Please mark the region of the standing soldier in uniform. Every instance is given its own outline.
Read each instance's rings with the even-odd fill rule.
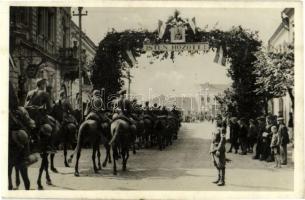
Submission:
[[[218,118],[217,122],[217,126],[215,134],[214,132],[213,135],[212,142],[210,150],[210,153],[212,156],[213,161],[214,165],[218,171],[218,179],[212,183],[218,184],[216,185],[220,186],[224,186],[225,184],[225,168],[226,162],[225,149],[226,137],[224,128],[221,122]]]

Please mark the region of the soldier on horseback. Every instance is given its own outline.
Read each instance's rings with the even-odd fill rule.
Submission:
[[[120,98],[118,102],[118,106],[119,112],[118,118],[120,118],[126,121],[131,125],[137,124],[133,117],[132,114],[134,110],[133,109],[133,104],[130,100],[126,99],[126,90],[122,90],[120,93]]]
[[[143,107],[144,110],[145,115],[146,114],[150,114],[150,112],[149,101],[146,101],[145,104],[144,109]]]
[[[31,118],[34,119],[37,128],[39,128],[35,135],[37,139],[38,140],[39,140],[41,136],[51,137],[52,128],[50,125],[51,123],[47,115],[51,110],[52,104],[51,105],[51,100],[49,94],[45,91],[46,87],[47,84],[46,79],[38,79],[36,83],[37,87],[36,89],[29,91],[26,98],[25,107],[28,111],[30,115]]]
[[[15,167],[16,171],[16,187],[18,187],[20,183],[19,176],[19,171],[23,179],[26,190],[30,189],[30,181],[28,176],[27,167],[31,164],[37,161],[37,157],[30,155],[29,142],[29,137],[28,133],[35,128],[35,123],[29,116],[27,111],[22,107],[18,106],[18,99],[15,93],[11,82],[9,82],[9,140],[8,159],[8,163],[9,189],[13,189],[12,179],[11,178],[13,167]]]
[[[109,126],[110,121],[111,121],[106,114],[106,112],[102,98],[99,90],[94,90],[90,101],[87,106],[85,113],[86,118],[84,119],[86,120],[90,120],[88,119],[95,120],[101,125],[101,128],[105,128]]]
[[[73,113],[73,109],[71,104],[68,99],[66,94],[65,91],[61,91],[60,94],[60,98],[56,103],[57,107],[58,105],[61,110],[61,113],[55,113],[62,115],[59,118],[60,121],[63,126],[68,123],[73,123],[77,126],[78,125],[76,120],[72,113]]]

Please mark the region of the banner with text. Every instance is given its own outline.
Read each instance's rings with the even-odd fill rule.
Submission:
[[[146,51],[179,51],[177,52],[184,51],[202,51],[207,52],[209,49],[209,44],[207,43],[186,43],[184,44],[144,44],[143,46],[143,50]]]

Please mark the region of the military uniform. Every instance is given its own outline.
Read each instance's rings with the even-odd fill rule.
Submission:
[[[28,111],[32,119],[33,118],[34,119],[37,125],[41,125],[45,123],[47,123],[47,112],[49,112],[51,108],[51,104],[49,94],[46,92],[42,90],[38,90],[37,89],[30,91],[27,96],[25,107]]]
[[[225,168],[226,164],[225,147],[226,140],[224,128],[220,127],[218,127],[215,134],[214,132],[213,134],[212,143],[210,149],[210,153],[211,153],[214,165],[218,171],[218,178],[217,180],[212,183],[215,183],[219,185],[217,186],[223,186],[225,183]]]
[[[109,117],[108,117],[105,109],[104,108],[103,101],[101,97],[99,96],[99,92],[98,90],[94,90],[93,93],[91,100],[87,106],[85,114],[86,114],[86,116],[85,120],[93,120],[97,121],[100,125],[101,128],[105,129],[109,128],[109,125],[111,121]]]
[[[29,92],[26,98],[25,108],[27,109],[31,118],[35,121],[38,131],[33,131],[36,133],[37,141],[39,141],[40,150],[43,152],[49,151],[49,150],[53,151],[52,143],[51,145],[50,143],[50,138],[52,134],[53,130],[53,126],[52,128],[53,123],[48,115],[49,112],[50,114],[51,108],[51,100],[49,94],[42,88],[40,88],[40,85],[45,83],[45,79],[38,79],[37,84],[38,88]]]

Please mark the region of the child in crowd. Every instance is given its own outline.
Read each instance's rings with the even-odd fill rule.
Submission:
[[[272,136],[271,143],[270,145],[273,156],[274,155],[276,166],[275,164],[275,168],[281,168],[281,164],[280,151],[280,140],[279,136],[276,125],[271,127]]]

